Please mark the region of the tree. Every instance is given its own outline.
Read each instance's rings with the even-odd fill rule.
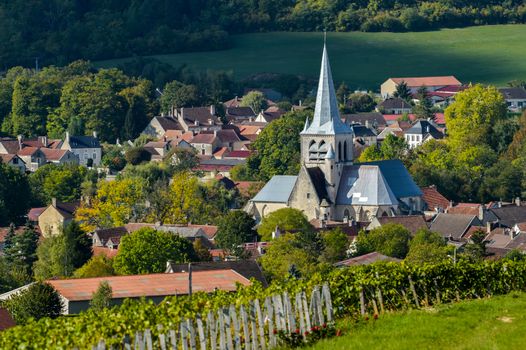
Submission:
[[[374,229],[367,234],[362,234],[358,236],[358,243],[362,251],[369,252],[375,251],[385,255],[402,259],[406,256],[409,250],[410,233],[405,227],[399,224],[386,224],[382,226]]]
[[[215,240],[218,246],[224,250],[227,254],[239,258],[243,257],[245,251],[242,245],[243,243],[252,242],[257,236],[254,230],[255,222],[253,218],[243,211],[230,211],[219,220],[218,231]]]
[[[112,265],[112,260],[103,255],[96,255],[91,258],[83,265],[74,272],[74,278],[85,278],[100,277],[113,276],[116,274],[114,269]]]
[[[373,110],[374,110],[376,104],[374,100],[369,94],[359,93],[352,93],[349,98],[351,105],[353,111],[358,112],[369,112]]]
[[[251,91],[244,95],[240,103],[240,106],[249,107],[256,113],[258,113],[262,110],[266,109],[267,107],[267,102],[265,97],[263,93],[259,91]]]
[[[30,204],[31,195],[29,186],[27,176],[9,165],[0,162],[0,225],[6,226],[13,222],[18,224],[24,222],[23,217],[27,214]]]
[[[172,166],[174,172],[185,172],[193,170],[199,164],[199,160],[197,156],[197,151],[193,148],[188,149],[175,147],[168,155],[166,159]]]
[[[83,181],[87,179],[90,173],[86,167],[70,164],[59,165],[51,164],[47,164],[40,167],[33,173],[29,175],[29,182],[31,186],[33,200],[35,205],[46,205],[50,203],[53,197],[62,202],[72,202],[80,199],[81,195],[81,185]]]
[[[62,313],[63,303],[58,293],[50,284],[42,282],[35,282],[25,290],[13,296],[4,303],[5,306],[17,324],[21,325],[26,323],[31,317],[37,320],[45,317],[56,318]]]
[[[65,227],[62,233],[56,236],[49,237],[44,239],[37,249],[37,255],[38,259],[34,266],[34,273],[36,278],[42,280],[54,277],[67,277],[72,276],[75,270],[85,264],[92,257],[92,244],[89,237],[80,227],[77,223],[73,221]]]
[[[429,98],[429,93],[426,86],[422,86],[418,88],[416,96],[419,102],[414,108],[414,113],[418,119],[429,119],[434,120],[435,116],[433,109],[433,103],[430,97]]]
[[[449,250],[443,237],[438,234],[427,229],[419,229],[416,233],[409,246],[409,251],[404,261],[417,264],[430,263],[439,263],[449,259],[448,254]]]
[[[401,81],[396,87],[396,91],[393,94],[394,97],[400,98],[409,102],[412,98],[412,94],[410,89],[405,81]]]
[[[164,113],[170,114],[174,109],[184,107],[190,107],[199,104],[200,99],[198,90],[195,85],[186,85],[178,81],[173,81],[166,84],[164,88],[163,93],[161,97],[161,108]]]
[[[109,168],[110,172],[118,172],[122,170],[126,165],[126,159],[123,153],[122,147],[115,145],[104,145],[103,152],[102,161],[101,159],[101,164]]]
[[[195,222],[200,220],[193,220],[201,217],[204,204],[202,197],[202,192],[199,186],[199,180],[194,176],[187,172],[175,174],[170,189],[170,193],[172,200],[171,210],[168,220],[172,223],[182,224],[191,221]]]
[[[110,285],[107,281],[101,281],[97,290],[93,293],[92,298],[90,302],[90,308],[95,312],[99,312],[105,309],[110,307],[113,291]]]
[[[347,236],[340,228],[337,228],[332,230],[326,231],[322,233],[322,237],[324,246],[323,252],[320,258],[321,261],[326,262],[331,264],[342,260],[347,257],[347,251],[349,248],[349,240]]]
[[[464,246],[464,250],[463,254],[469,258],[473,260],[478,261],[482,260],[486,254],[486,246],[487,242],[484,240],[486,236],[485,232],[481,228],[473,232],[470,238],[470,242]]]
[[[125,178],[111,182],[103,181],[99,181],[97,192],[95,196],[90,203],[82,203],[75,213],[76,219],[84,230],[90,232],[97,228],[107,228],[121,226],[133,219],[139,220],[143,216],[144,206],[144,181],[138,178]]]
[[[342,82],[339,86],[336,92],[336,94],[338,101],[340,105],[345,106],[347,102],[347,98],[350,93],[350,89],[348,87],[345,83],[346,82]]]
[[[194,240],[193,244],[193,248],[195,252],[198,261],[202,261],[206,262],[208,261],[212,261],[213,258],[209,250],[205,245],[203,242],[206,240],[202,238],[198,238]]]
[[[284,115],[280,118],[271,122],[258,136],[256,140],[252,145],[255,151],[249,158],[247,162],[247,167],[252,177],[265,181],[269,180],[273,175],[297,175],[300,165],[300,137],[299,135],[305,124],[305,119],[312,115],[310,112],[291,112]]]
[[[408,147],[407,142],[403,138],[395,136],[396,135],[388,134],[380,146],[374,145],[368,147],[363,151],[358,160],[361,162],[366,162],[379,160],[398,159],[404,160],[407,156],[408,151]]]
[[[133,165],[137,165],[142,163],[145,162],[149,162],[151,158],[151,153],[149,152],[145,149],[141,147],[134,147],[125,152],[125,156],[126,162]]]
[[[478,84],[455,95],[455,102],[448,106],[445,112],[445,116],[448,127],[448,142],[455,148],[462,148],[488,144],[488,140],[493,140],[492,135],[493,126],[496,122],[505,118],[507,114],[507,110],[504,98],[500,92],[494,87]]]
[[[169,232],[157,231],[151,228],[142,228],[128,235],[125,235],[121,240],[118,253],[114,259],[114,265],[115,271],[119,274],[127,275],[132,274],[159,273],[165,270],[167,261],[173,261],[176,263],[188,262],[196,259],[195,253],[190,241],[175,234]]]
[[[308,221],[305,215],[299,210],[291,208],[284,208],[277,210],[264,217],[260,225],[257,230],[263,242],[272,240],[272,232],[275,232],[277,227],[281,233],[296,231],[313,231],[313,227]]]
[[[37,259],[37,255],[36,255],[39,237],[38,234],[32,226],[28,225],[24,229],[22,233],[11,236],[7,242],[7,245],[4,249],[4,254],[7,264],[13,269],[18,269],[29,275],[31,275],[33,264]]]
[[[287,276],[292,267],[299,272],[300,275],[305,276],[311,276],[318,268],[317,256],[311,254],[307,251],[301,248],[294,234],[284,234],[284,235],[274,240],[260,260],[263,269],[266,275],[272,279],[282,279]]]

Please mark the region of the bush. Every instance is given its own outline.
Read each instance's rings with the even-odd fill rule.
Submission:
[[[60,315],[63,307],[62,301],[57,291],[49,284],[42,282],[34,282],[27,290],[23,291],[7,300],[4,305],[8,310],[17,324],[24,324],[31,318],[37,320],[44,317],[56,318]]]
[[[125,158],[127,162],[133,165],[137,165],[143,163],[141,162],[146,162],[150,161],[151,157],[151,154],[143,148],[141,147],[134,147],[136,148],[132,148],[125,153]]]

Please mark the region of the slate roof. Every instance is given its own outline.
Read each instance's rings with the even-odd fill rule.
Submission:
[[[182,126],[179,124],[177,120],[172,117],[159,117],[161,116],[155,117],[155,118],[163,129],[164,131],[173,130],[183,130]]]
[[[217,122],[218,118],[210,113],[210,107],[193,107],[189,108],[180,108],[182,118],[193,123],[197,121],[201,124],[209,124],[209,120],[211,119],[213,124]]]
[[[396,258],[390,257],[377,252],[373,252],[364,255],[348,259],[335,263],[334,266],[339,267],[353,266],[360,265],[367,265],[382,261],[387,262],[400,262],[401,260]]]
[[[508,87],[504,88],[500,88],[498,89],[505,99],[508,100],[513,99],[526,100],[526,91],[524,88],[518,87]]]
[[[76,210],[80,205],[80,201],[70,202],[66,202],[64,203],[56,200],[56,204],[55,208],[60,212],[63,217],[68,219],[74,217],[74,214]]]
[[[413,126],[405,131],[405,134],[427,135],[430,134],[433,138],[437,139],[441,139],[444,137],[443,133],[438,130],[433,124],[426,120],[418,120]]]
[[[348,166],[344,167],[341,178],[336,200],[336,205],[374,205],[372,206],[385,205],[394,206],[398,204],[398,200],[385,179],[379,166],[373,165],[369,165],[359,164],[361,165]]]
[[[489,210],[494,213],[498,219],[500,224],[512,228],[515,224],[519,223],[526,222],[526,206],[508,205],[510,206],[504,206],[500,208],[494,208]]]
[[[379,166],[381,171],[389,186],[397,198],[413,197],[418,196],[422,196],[422,192],[416,184],[402,162],[396,159],[394,160],[386,160],[373,162],[359,163],[362,165],[375,165]]]
[[[229,118],[237,119],[255,117],[256,115],[252,109],[251,107],[227,107],[225,113],[225,115]]]
[[[94,231],[94,235],[97,235],[98,239],[101,241],[102,245],[105,245],[108,241],[109,239],[114,238],[119,238],[129,233],[128,232],[128,231],[125,227],[121,226],[122,227],[117,227],[105,229],[98,229]]]
[[[38,207],[34,208],[31,208],[27,215],[29,221],[33,221],[34,222],[38,221],[38,217],[48,208],[46,207]]]
[[[69,139],[69,144],[72,149],[83,148],[99,148],[101,147],[98,138],[91,136],[70,136]]]
[[[375,127],[388,125],[386,121],[382,114],[378,112],[369,112],[365,113],[347,114],[342,115],[342,119],[349,125],[354,124],[358,124],[365,125],[368,121],[370,125]]]
[[[421,188],[423,194],[422,199],[427,205],[428,210],[434,211],[440,209],[445,210],[450,205],[449,200],[439,193],[435,185]]]
[[[268,285],[266,280],[260,267],[255,260],[245,260],[241,261],[231,261],[209,262],[193,262],[191,265],[193,273],[199,271],[205,271],[226,270],[230,269],[235,271],[245,278],[249,279],[253,278],[261,283],[265,287]],[[188,264],[176,264],[172,262],[168,262],[166,273],[173,273],[188,272]]]
[[[310,167],[305,169],[306,170],[316,191],[318,197],[321,202],[325,198],[330,204],[330,200],[326,188],[326,180],[323,171],[318,167]]]
[[[473,215],[465,215],[453,214],[439,213],[432,222],[430,226],[430,230],[438,233],[447,238],[451,237],[455,240],[460,240],[463,236],[468,230],[472,226],[480,226],[481,224],[477,217]]]
[[[379,106],[385,109],[411,109],[412,107],[408,102],[400,98],[388,98],[380,103]]]
[[[177,295],[184,295],[188,294],[188,273],[164,274],[130,275],[132,276],[113,276],[93,278],[58,280],[48,280],[47,283],[51,284],[63,297],[70,301],[84,301],[92,299],[92,295],[97,289],[102,281],[107,281],[112,289],[112,299]],[[230,269],[222,269],[224,270],[204,271],[197,271],[192,273],[192,292],[213,292],[216,288],[221,290],[230,291],[236,291],[236,282],[246,286],[250,285],[250,281],[236,272]]]
[[[409,87],[416,87],[425,86],[429,87],[434,86],[438,86],[461,85],[461,82],[457,80],[455,76],[437,76],[433,77],[416,77],[394,78],[389,78],[399,85],[403,80]]]
[[[358,124],[353,124],[355,125],[351,125],[351,129],[353,130],[355,137],[372,137],[376,136],[376,135],[373,130],[370,129],[365,126]]]
[[[253,201],[258,202],[268,202],[283,203],[287,203],[294,188],[295,184],[297,180],[297,176],[283,175],[277,175],[272,177],[256,196],[253,199]]]

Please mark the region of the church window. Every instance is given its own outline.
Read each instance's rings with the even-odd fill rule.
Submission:
[[[318,149],[314,140],[312,140],[309,144],[309,160],[313,160],[317,159],[318,155],[317,156]]]
[[[308,200],[310,197],[310,193],[307,193],[306,196]]]
[[[343,149],[344,147],[344,160],[346,161],[348,160],[347,149],[347,143],[345,140],[344,144]]]
[[[328,150],[327,145],[325,142],[325,141],[322,140],[319,144],[318,151],[318,159],[324,159]]]
[[[338,160],[341,161],[342,159],[342,153],[341,142],[339,142],[338,145]]]

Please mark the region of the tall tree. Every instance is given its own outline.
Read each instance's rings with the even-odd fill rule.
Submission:
[[[435,115],[433,111],[433,103],[429,95],[428,90],[426,86],[422,86],[418,88],[416,96],[419,102],[414,108],[414,112],[417,118],[422,119],[428,119],[435,120]]]
[[[110,306],[111,301],[113,292],[111,287],[107,281],[101,281],[97,290],[93,294],[90,303],[90,307],[94,312],[99,312]]]
[[[257,230],[263,241],[270,241],[272,238],[272,234],[277,228],[283,234],[287,232],[313,232],[313,227],[308,221],[305,215],[299,210],[291,208],[284,208],[277,210],[264,217],[260,225]]]
[[[410,89],[405,81],[401,81],[396,87],[396,91],[393,94],[394,97],[400,98],[404,100],[409,101],[412,99],[412,94]]]
[[[254,230],[255,222],[253,218],[243,211],[231,211],[220,219],[218,226],[218,231],[215,240],[218,246],[224,250],[228,254],[243,259],[245,251],[242,245],[243,243],[252,242],[257,236]]]
[[[31,275],[33,264],[37,259],[37,247],[39,238],[38,234],[32,226],[28,225],[24,229],[22,233],[12,236],[8,242],[8,246],[4,248],[4,253],[7,263],[14,269],[19,269],[25,272],[26,274]]]
[[[241,106],[250,107],[255,113],[259,113],[262,109],[263,110],[267,108],[267,102],[265,97],[263,93],[259,91],[251,91],[244,95],[241,102],[240,103]]]

